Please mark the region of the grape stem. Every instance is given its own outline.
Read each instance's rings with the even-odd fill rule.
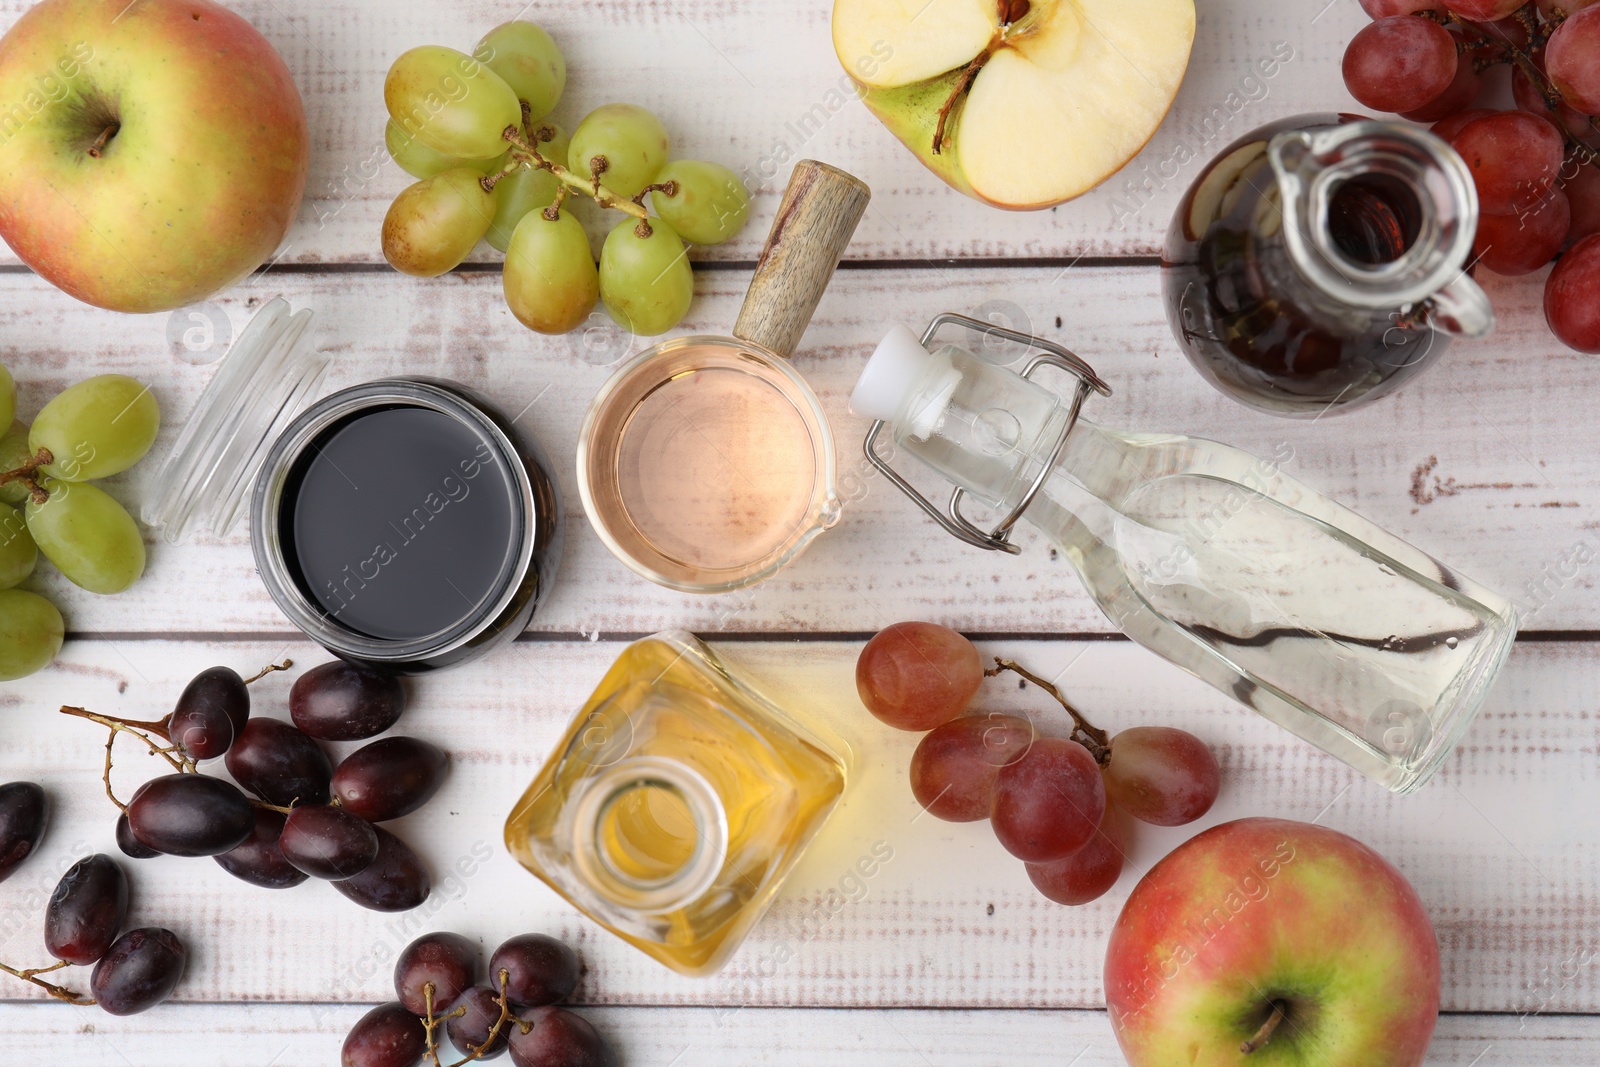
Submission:
[[[151,755],[160,756],[179,773],[196,773],[198,769],[194,761],[173,747],[163,747],[157,744],[146,730],[154,732],[165,730],[165,721],[151,722],[139,722],[123,720],[97,714],[77,706],[63,706],[59,709],[62,714],[86,719],[106,727],[109,731],[105,747],[105,756],[102,776],[106,795],[119,810],[126,813],[127,805],[120,801],[114,793],[110,779],[113,762],[113,752],[115,741],[120,733],[129,733],[145,742]],[[161,733],[164,739],[171,741]]]
[[[286,670],[293,666],[293,660],[286,658],[281,663],[269,664],[250,677],[243,679],[245,685],[249,685],[272,673]]]
[[[643,206],[623,197],[598,180],[608,167],[604,156],[596,156],[589,160],[592,178],[579,177],[567,168],[544,157],[538,150],[537,145],[554,139],[555,130],[547,124],[532,132],[529,105],[524,100],[522,130],[515,125],[508,125],[501,135],[510,145],[514,165],[510,164],[500,172],[482,179],[481,183],[487,192],[506,174],[516,169],[516,165],[527,165],[549,172],[566,186],[585,194],[601,206],[620,210],[642,220],[648,219],[648,213]]]
[[[20,467],[0,474],[0,486],[19,480],[28,490],[30,496],[35,504],[41,505],[47,502],[48,494],[39,483],[36,474],[40,467],[53,462],[54,456],[49,449],[41,448]]]
[[[1463,46],[1467,48],[1503,50],[1504,58],[1480,57],[1473,62],[1479,71],[1500,63],[1509,63],[1518,68],[1544,99],[1548,118],[1560,131],[1579,163],[1600,167],[1600,154],[1584,143],[1570,127],[1560,109],[1561,95],[1545,73],[1538,68],[1533,56],[1547,44],[1550,34],[1544,30],[1531,5],[1525,5],[1514,14],[1528,35],[1528,47],[1519,46],[1506,37],[1491,35],[1480,26],[1449,11],[1443,13],[1424,11],[1417,14],[1447,26],[1453,25],[1472,37]],[[1592,116],[1586,121],[1590,131],[1600,131],[1600,123]],[[1563,19],[1553,18],[1548,21],[1551,27],[1558,26]]]
[[[465,1057],[448,1065],[441,1064],[435,1031],[440,1023],[465,1015],[466,1006],[459,1007],[442,1016],[436,1016],[433,1001],[435,990],[434,982],[426,982],[423,987],[427,1015],[422,1021],[425,1029],[426,1043],[425,1057],[436,1067],[461,1067],[482,1058],[484,1050],[493,1046],[503,1027],[509,1022],[516,1022],[524,1034],[532,1030],[532,1025],[518,1018],[511,1010],[507,990],[510,972],[502,967],[497,973],[500,992],[494,999],[500,1009],[500,1015],[489,1031],[482,1045],[475,1046],[468,1043]]]
[[[1110,759],[1110,736],[1104,731],[1094,726],[1066,699],[1057,686],[1011,660],[995,657],[996,667],[984,671],[985,677],[994,677],[1005,671],[1012,671],[1051,695],[1072,716],[1075,726],[1070,736],[1089,751],[1100,765],[1104,766]]]
[[[0,970],[42,988],[54,998],[76,1006],[93,1006],[96,1001],[65,987],[40,979],[37,975],[49,973],[70,965],[67,961],[59,960],[49,966],[40,968],[18,969],[0,962]]]
[[[643,210],[644,206],[644,197],[653,192],[659,191],[670,197],[676,197],[679,187],[678,183],[674,179],[667,182],[647,185],[642,191],[633,198],[633,202]],[[641,218],[634,231],[635,235],[641,239],[647,239],[654,233],[649,218]]]

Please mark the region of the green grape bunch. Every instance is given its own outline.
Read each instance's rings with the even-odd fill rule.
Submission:
[[[382,246],[387,262],[404,273],[430,278],[454,269],[484,240],[505,255],[503,282],[506,304],[520,322],[539,333],[562,334],[581,326],[600,303],[620,326],[635,334],[656,335],[671,329],[684,318],[695,294],[688,247],[726,242],[749,220],[750,192],[729,168],[713,162],[671,158],[669,135],[658,117],[639,105],[611,102],[594,109],[568,134],[549,118],[565,89],[566,63],[551,35],[533,23],[513,20],[490,31],[469,54],[434,44],[411,49],[395,59],[384,83],[389,118],[384,137],[391,157],[417,181],[395,198],[382,225]],[[609,231],[597,261],[587,235],[565,202],[575,194],[630,216]]]
[[[48,402],[28,425],[16,419],[16,387],[8,370],[0,366],[0,424],[9,427],[0,438],[0,682],[24,677],[52,663],[64,640],[64,621],[58,609],[42,595],[16,587],[33,575],[41,554],[69,580],[92,593],[115,594],[128,588],[144,573],[145,549],[139,527],[126,508],[92,482],[128,470],[150,450],[160,428],[160,408],[147,386],[126,375],[99,375],[71,385]]]

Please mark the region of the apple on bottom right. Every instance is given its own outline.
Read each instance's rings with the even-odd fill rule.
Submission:
[[[1421,900],[1405,878],[1379,854],[1346,834],[1303,822],[1251,817],[1210,828],[1181,845],[1152,868],[1133,890],[1110,935],[1104,975],[1108,1012],[1124,1056],[1132,1067],[1288,1067],[1414,1067],[1423,1063],[1439,1010],[1440,969],[1437,939]]]

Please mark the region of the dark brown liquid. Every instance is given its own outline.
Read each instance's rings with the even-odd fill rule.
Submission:
[[[1376,399],[1421,370],[1438,337],[1427,325],[1395,313],[1353,314],[1337,321],[1310,308],[1304,288],[1296,288],[1281,238],[1258,231],[1289,225],[1276,202],[1276,179],[1267,157],[1267,141],[1281,129],[1305,125],[1304,117],[1258,130],[1223,150],[1183,197],[1168,235],[1163,262],[1163,283],[1169,320],[1194,365],[1219,388],[1252,406],[1284,414],[1317,415],[1360,398]],[[1421,210],[1413,194],[1394,179],[1371,174],[1345,182],[1331,194],[1326,221],[1334,244],[1352,265],[1374,267],[1401,257],[1417,236]]]
[[[515,482],[496,447],[476,429],[443,412],[416,406],[394,406],[359,412],[322,432],[290,473],[280,535],[297,582],[337,623],[370,637],[405,641],[439,634],[492,610],[514,572],[522,525]]]

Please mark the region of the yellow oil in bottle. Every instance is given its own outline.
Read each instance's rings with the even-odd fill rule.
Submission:
[[[673,632],[634,642],[619,656],[508,819],[505,841],[518,861],[600,924],[675,970],[688,974],[711,974],[725,962],[770,904],[782,881],[842,796],[847,768],[844,743],[801,725],[729,671],[709,648],[688,634]]]

